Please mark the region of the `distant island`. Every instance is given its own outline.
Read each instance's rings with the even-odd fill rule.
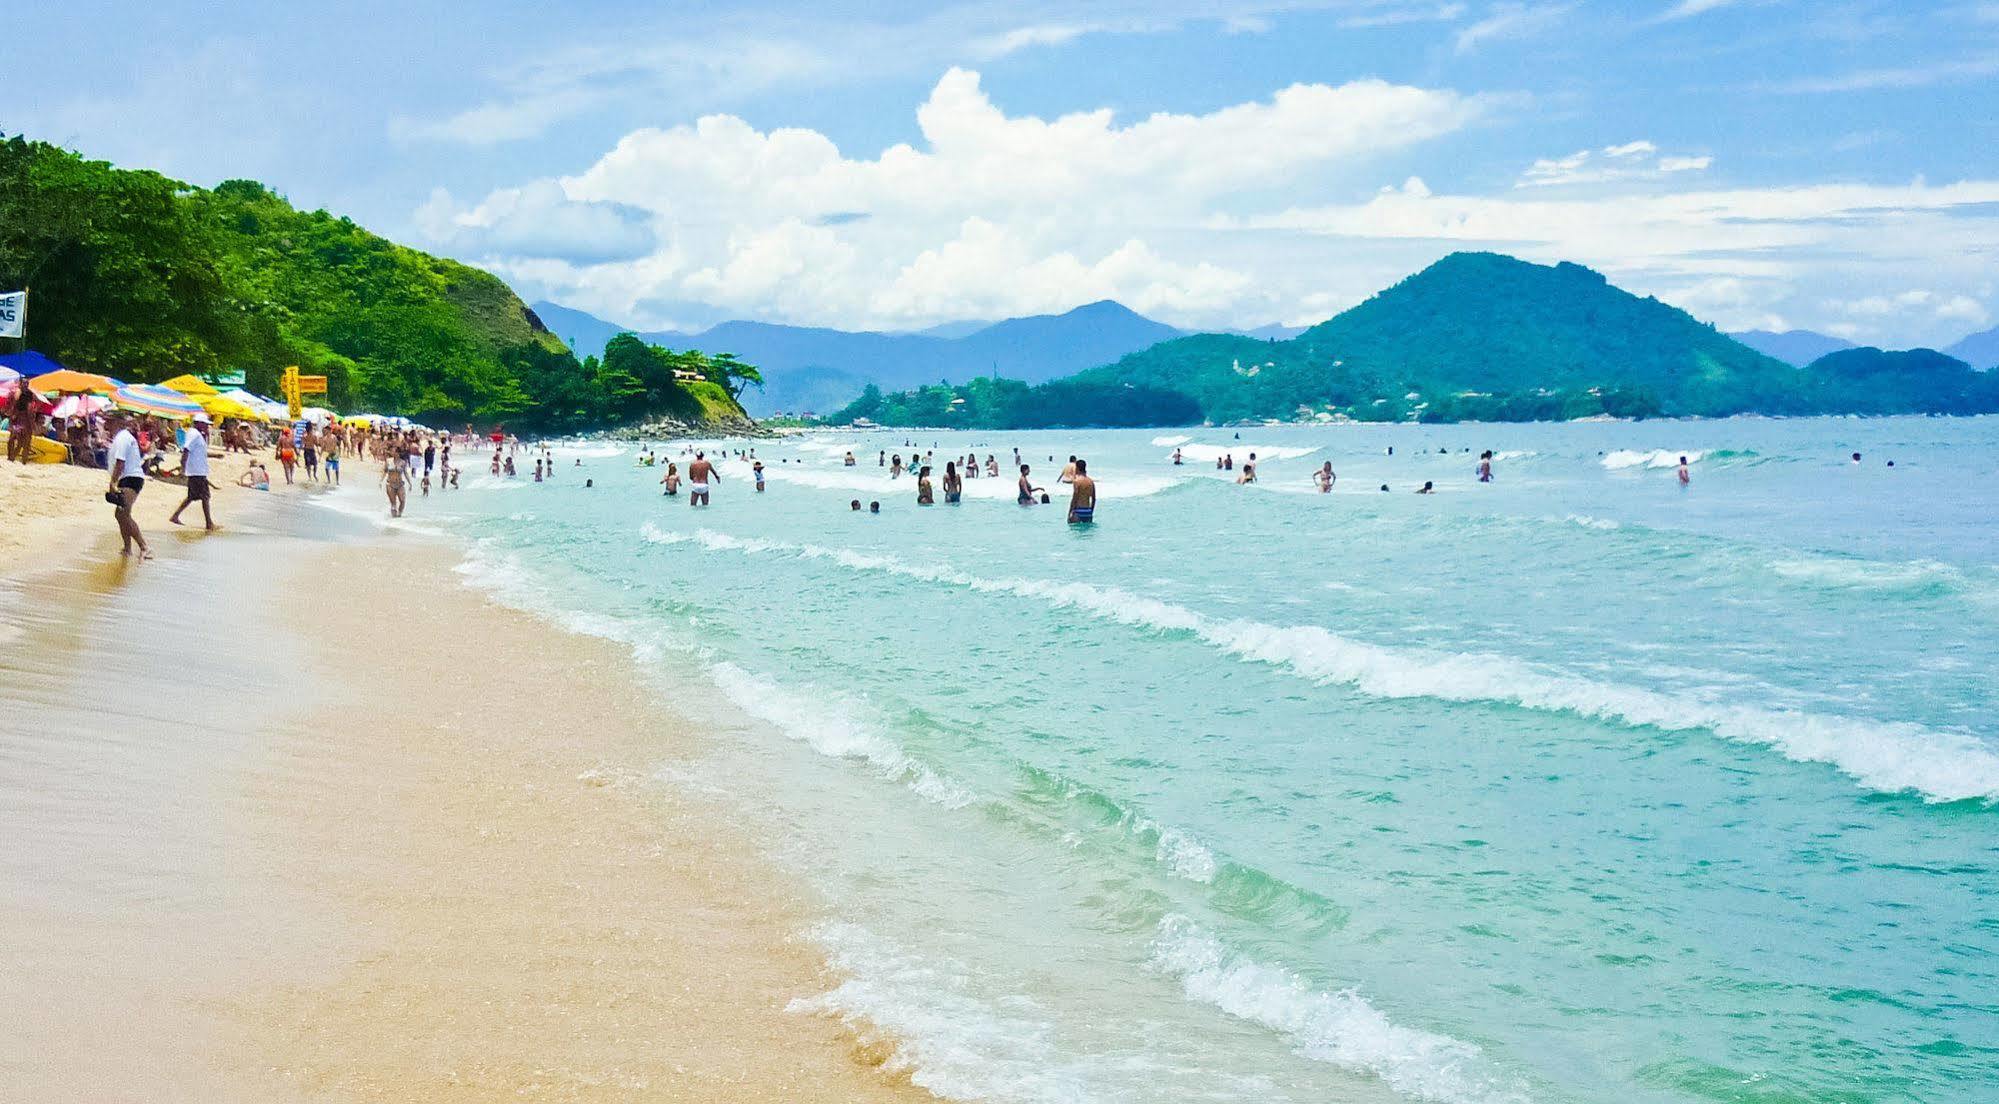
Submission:
[[[149,171],[125,170],[17,135],[0,142],[0,288],[31,287],[27,344],[67,366],[139,382],[241,369],[249,390],[272,394],[284,365],[328,377],[327,403],[337,409],[402,414],[435,426],[504,424],[522,433],[560,433],[645,423],[694,431],[741,430],[752,426],[736,396],[761,378],[756,369],[730,355],[672,351],[631,337],[609,342],[602,356],[580,361],[501,280],[485,271],[393,243],[326,211],[301,212],[259,183],[236,179],[202,190]]]
[[[1924,413],[1963,414],[1999,412],[1999,377],[1932,350],[1839,349],[1800,367],[1766,355],[1666,304],[1617,289],[1601,274],[1576,264],[1537,265],[1498,253],[1453,253],[1357,306],[1286,341],[1261,341],[1241,335],[1204,334],[1174,339],[1040,387],[989,379],[889,393],[867,392],[825,421],[982,428],[1183,424],[1198,421],[1524,421],[1611,417]]]

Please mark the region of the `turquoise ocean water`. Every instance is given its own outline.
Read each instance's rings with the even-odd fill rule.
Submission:
[[[885,1029],[916,1081],[947,1097],[1002,1101],[1967,1102],[1999,1100],[1999,419],[1739,420],[1684,423],[1012,433],[876,432],[756,442],[771,488],[753,495],[746,463],[728,462],[711,510],[664,498],[631,444],[563,443],[551,484],[473,474],[459,493],[414,500],[409,519],[464,542],[466,581],[569,627],[625,641],[673,704],[721,735],[710,753],[660,770],[661,783],[727,795],[827,903],[814,939],[848,980],[800,1009]],[[1009,469],[1015,447],[1049,484],[1070,452],[1086,457],[1103,490],[1097,526],[1071,530],[1058,509],[1015,507]],[[910,442],[944,457],[996,454],[1004,475],[970,482],[962,505],[917,508],[914,483],[875,465]],[[1259,454],[1262,483],[1243,488],[1212,468],[1215,453]],[[380,498],[362,485],[331,502],[373,512]],[[1337,493],[1317,496],[1309,472],[1330,459]],[[1496,482],[1474,482],[1475,455],[1497,450]],[[852,497],[882,501],[880,517],[848,512]],[[1691,488],[1673,478],[1679,454],[1693,457]]]

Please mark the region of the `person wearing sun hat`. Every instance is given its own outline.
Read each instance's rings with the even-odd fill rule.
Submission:
[[[211,510],[210,470],[207,435],[210,429],[209,415],[199,412],[193,417],[193,421],[182,442],[181,471],[187,482],[186,498],[169,517],[170,524],[180,525],[180,514],[192,503],[200,501],[206,530],[213,531],[219,528],[213,521]]]

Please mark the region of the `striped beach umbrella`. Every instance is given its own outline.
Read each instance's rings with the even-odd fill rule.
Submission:
[[[185,421],[202,412],[201,406],[179,393],[166,388],[150,385],[135,384],[119,388],[112,395],[112,403],[122,409],[143,414]]]

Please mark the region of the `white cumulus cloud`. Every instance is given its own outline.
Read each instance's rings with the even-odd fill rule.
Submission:
[[[435,197],[419,221],[440,239],[564,302],[649,325],[648,304],[706,302],[739,314],[834,325],[892,325],[1067,308],[1092,299],[1112,298],[1189,323],[1228,321],[1244,302],[1269,295],[1239,263],[1221,263],[1189,244],[1215,212],[1275,188],[1296,189],[1464,127],[1485,109],[1479,98],[1375,80],[1286,86],[1268,97],[1195,114],[1161,112],[1127,120],[1104,108],[1047,118],[1008,114],[987,95],[976,72],[953,67],[915,111],[921,140],[857,158],[811,128],[757,128],[734,115],[714,114],[680,126],[636,130],[576,174],[499,191],[470,207]],[[619,256],[610,212],[621,227],[637,211],[658,243],[640,256]],[[528,207],[530,198],[558,216],[535,235],[513,227],[507,213]],[[565,227],[580,232],[573,250],[561,240]]]

